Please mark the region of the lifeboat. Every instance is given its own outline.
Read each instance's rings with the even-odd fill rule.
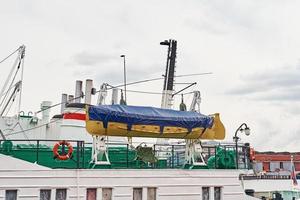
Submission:
[[[92,106],[90,105],[86,107],[86,128],[89,133],[94,136],[111,136],[134,137],[168,138],[185,139],[215,139],[222,140],[225,136],[225,130],[224,126],[220,120],[219,113],[207,116],[196,112],[180,111],[150,107],[118,105],[106,105]]]

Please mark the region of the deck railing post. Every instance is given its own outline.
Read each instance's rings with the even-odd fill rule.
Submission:
[[[215,161],[215,169],[218,169],[217,162],[217,156],[216,158],[217,152],[216,153],[217,149],[215,145],[214,147],[214,151]]]
[[[37,140],[37,145],[36,152],[37,150],[36,155],[36,161],[38,165],[39,163],[39,146],[40,142],[41,141]]]
[[[128,153],[129,149],[129,144],[127,144],[126,149],[127,147],[126,152],[126,163],[128,169],[129,167],[129,151]]]
[[[156,144],[154,144],[153,147],[153,149],[155,157],[156,157]],[[158,161],[154,163],[154,168],[156,168],[158,164],[159,160]]]
[[[172,168],[174,168],[174,145],[172,145]]]
[[[84,141],[80,142],[82,143],[82,149],[81,147],[82,155],[81,153],[82,157],[82,168],[85,168],[85,142]]]
[[[76,150],[77,156],[76,154],[77,158],[77,169],[81,168],[80,167],[80,163],[79,158],[80,160],[80,154],[79,156],[80,152],[79,141],[77,141],[77,152]]]

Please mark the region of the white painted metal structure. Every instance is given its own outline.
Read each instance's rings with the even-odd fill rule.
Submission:
[[[76,81],[75,92],[75,103],[81,103],[81,97],[83,92],[82,91],[82,81],[78,80]]]
[[[19,167],[15,167],[8,169],[0,168],[0,199],[5,199],[5,191],[10,190],[17,189],[18,199],[40,200],[40,189],[48,189],[52,190],[51,200],[55,200],[55,190],[64,188],[67,189],[67,199],[71,199],[86,200],[87,189],[92,188],[97,188],[97,200],[102,200],[102,188],[112,188],[112,200],[133,200],[133,188],[142,188],[143,199],[147,200],[147,188],[156,188],[156,200],[202,200],[202,187],[209,187],[210,195],[210,200],[214,200],[214,187],[221,187],[221,200],[242,200],[246,199],[243,189],[238,178],[239,172],[235,170],[184,170],[180,169],[168,170],[157,170],[153,169],[147,170],[136,170],[132,169],[122,170],[99,170],[95,169],[91,170],[84,169],[74,170],[40,168],[35,166],[23,168],[24,164]],[[10,162],[15,161],[14,166],[18,166],[19,160],[11,158]],[[0,158],[3,162],[2,156]]]
[[[118,88],[113,88],[112,91],[112,98],[111,103],[112,105],[117,104],[119,103],[118,96]]]
[[[85,128],[85,122],[84,120],[68,119],[61,119],[59,139],[61,140],[65,139],[66,140],[82,140],[86,142],[91,143],[92,141],[92,137],[87,132]],[[77,114],[85,115],[85,108],[71,107],[66,107],[63,113],[66,114],[72,113]]]
[[[193,99],[190,107],[190,111],[193,111],[201,113],[200,112],[201,96],[201,95],[200,91],[195,91],[193,92],[194,94]],[[196,108],[197,106],[197,110]]]
[[[87,104],[91,104],[91,98],[92,94],[93,82],[91,79],[87,79],[86,81],[85,92],[85,103]]]
[[[49,108],[51,107],[52,103],[51,101],[43,101],[41,104],[40,109],[41,107],[42,113],[42,120],[46,122],[49,122],[50,118],[50,110]]]
[[[162,97],[161,108],[171,109],[173,105],[173,96],[172,98],[173,91],[168,90],[164,90],[162,93]]]
[[[61,101],[61,113],[64,113],[64,109],[65,110],[68,98],[68,95],[66,94],[62,94]]]
[[[187,165],[201,166],[206,165],[202,153],[203,152],[200,140],[196,140],[188,139],[190,140],[186,140],[186,156],[185,154],[186,161],[185,161]],[[194,94],[192,102],[190,107],[190,111],[199,112],[200,114],[200,108],[201,98],[200,91],[194,91]],[[196,105],[199,108],[197,109],[196,110]]]
[[[105,104],[105,100],[107,95],[107,84],[103,83],[100,88],[100,91],[98,96],[97,105],[101,105]]]

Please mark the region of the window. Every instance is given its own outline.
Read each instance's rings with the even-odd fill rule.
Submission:
[[[44,190],[40,190],[40,200],[51,200],[51,190],[49,189],[42,189]]]
[[[17,190],[6,190],[5,193],[5,200],[17,200]]]
[[[133,200],[142,200],[142,195],[143,189],[141,188],[133,188]]]
[[[284,169],[283,162],[280,162],[280,169]]]
[[[202,200],[209,200],[209,187],[202,187]]]
[[[154,187],[149,187],[147,190],[147,200],[156,200],[156,188]]]
[[[214,200],[221,200],[221,187],[214,187]]]
[[[102,200],[112,200],[112,188],[102,188]]]
[[[67,190],[65,189],[56,189],[56,200],[66,200],[67,194]]]
[[[270,171],[270,162],[263,162],[263,171],[268,172]]]
[[[86,200],[96,200],[97,198],[97,189],[95,188],[88,188],[87,191],[86,196]]]

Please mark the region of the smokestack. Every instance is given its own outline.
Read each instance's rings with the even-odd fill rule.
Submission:
[[[66,94],[62,94],[61,105],[61,113],[63,113],[66,106],[67,102],[68,95]]]
[[[74,103],[74,95],[68,95],[68,103]]]
[[[82,81],[78,80],[76,81],[75,94],[75,99],[76,97],[75,102],[76,103],[81,103],[82,89]]]
[[[93,81],[91,79],[87,79],[86,81],[85,92],[85,103],[87,104],[91,104],[91,98],[93,85]]]
[[[114,104],[118,104],[118,88],[113,88],[112,91],[112,100],[111,104],[114,105]]]

